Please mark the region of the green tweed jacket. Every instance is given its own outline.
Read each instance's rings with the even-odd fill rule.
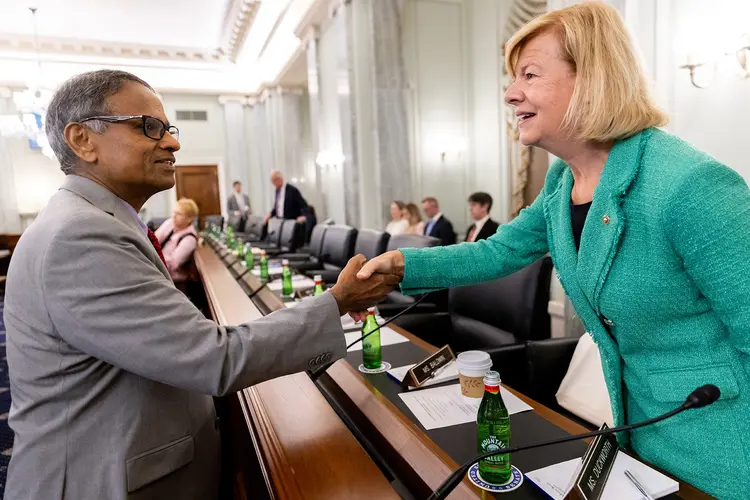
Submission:
[[[566,293],[599,348],[616,425],[644,420],[677,408],[694,389],[709,382],[721,388],[721,399],[709,407],[689,411],[665,421],[618,438],[645,459],[721,499],[750,499],[750,192],[744,180],[735,172],[676,137],[653,128],[614,144],[596,189],[577,253],[572,232],[570,209],[573,173],[560,159],[550,167],[543,190],[533,204],[486,241],[426,249],[402,249],[405,259],[404,293],[415,293],[482,282],[507,275],[550,253]]]

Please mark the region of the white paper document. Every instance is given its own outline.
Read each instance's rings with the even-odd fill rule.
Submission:
[[[437,375],[428,380],[419,387],[422,388],[452,380],[459,378],[459,375],[457,365],[455,361],[452,361],[440,369]],[[402,382],[409,370],[415,365],[413,364],[405,366],[391,369],[387,373],[399,382]],[[411,387],[410,385],[409,389],[416,389],[416,387]]]
[[[315,282],[311,279],[307,277],[300,275],[296,275],[292,277],[292,286],[295,291],[299,290],[303,290],[315,287]],[[281,291],[283,287],[282,280],[279,279],[271,282],[268,284],[268,288],[273,291]]]
[[[482,398],[469,398],[462,395],[460,385],[457,384],[399,394],[399,396],[421,423],[425,429],[429,430],[467,423],[475,422]],[[506,390],[501,387],[501,395],[510,415],[534,409]]]
[[[348,330],[353,328],[357,328],[361,329],[363,325],[363,322],[357,322],[348,314],[341,317],[341,325],[344,330]],[[381,317],[376,315],[375,317],[377,324],[382,324],[385,320]]]
[[[406,342],[408,342],[408,339],[388,327],[380,328],[380,338],[381,346],[396,344]],[[348,345],[362,336],[362,332],[359,331],[355,332],[345,333],[346,344]],[[348,349],[348,352],[362,350],[362,342],[359,342]]]
[[[640,500],[644,497],[625,475],[625,470],[630,471],[654,498],[660,498],[678,491],[679,483],[631,457],[619,451],[602,495],[602,500]],[[566,493],[566,489],[571,482],[581,459],[578,458],[526,473],[528,478],[555,500],[562,500]]]

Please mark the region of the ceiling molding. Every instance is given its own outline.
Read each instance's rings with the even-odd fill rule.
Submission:
[[[212,50],[206,50],[202,48],[158,46],[142,44],[122,43],[62,38],[40,38],[38,44],[40,56],[43,60],[45,54],[98,57],[137,59],[147,59],[215,63],[222,63],[228,60],[220,49]],[[33,36],[9,34],[0,34],[0,53],[5,52],[26,53],[33,54],[37,53],[37,47]]]
[[[301,40],[305,38],[311,29],[317,38],[319,35],[319,29],[327,20],[331,18],[333,14],[340,6],[343,3],[342,0],[313,0],[306,13],[300,20],[294,31],[295,35]]]
[[[228,58],[232,63],[236,62],[246,39],[249,33],[261,4],[261,0],[229,0],[226,9],[222,26],[221,41],[221,51],[228,56]]]

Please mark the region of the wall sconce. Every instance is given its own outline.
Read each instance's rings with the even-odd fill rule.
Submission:
[[[688,63],[679,66],[680,69],[688,69],[691,83],[694,87],[702,89],[708,88],[714,81],[716,73],[715,63],[708,62],[692,63],[688,57]]]
[[[691,84],[697,88],[705,89],[711,85],[715,79],[717,72],[717,61],[706,58],[703,60],[698,60],[692,55],[687,55],[685,63],[679,66],[679,68],[688,70],[690,78]],[[742,78],[750,78],[750,32],[741,36],[738,44],[733,44],[731,48],[723,50],[723,55],[728,56],[734,54],[739,68],[739,73]],[[721,55],[721,49],[718,49],[717,55]],[[722,68],[724,68],[723,62],[728,62],[722,59]]]
[[[320,167],[325,170],[329,170],[338,171],[339,167],[343,166],[345,159],[342,153],[336,153],[329,151],[320,151],[316,156],[315,163]]]
[[[443,150],[441,153],[441,161],[445,164],[446,156],[454,154],[460,159],[462,153],[466,150],[467,147],[465,139],[461,138],[450,140],[445,141]]]
[[[747,33],[742,36],[739,48],[734,51],[740,68],[740,73],[743,78],[750,78],[750,33]]]

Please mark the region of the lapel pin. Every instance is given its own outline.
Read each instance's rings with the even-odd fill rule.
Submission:
[[[604,215],[602,218],[602,222],[606,225],[610,223],[610,217],[608,215]]]

